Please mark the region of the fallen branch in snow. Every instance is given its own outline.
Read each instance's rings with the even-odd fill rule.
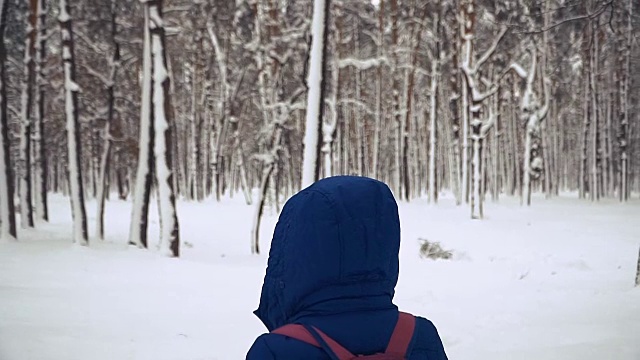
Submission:
[[[420,247],[420,258],[428,258],[434,260],[440,259],[444,259],[448,260],[452,258],[453,254],[452,250],[445,250],[441,247],[439,242],[430,242],[426,239],[417,239],[422,243]]]

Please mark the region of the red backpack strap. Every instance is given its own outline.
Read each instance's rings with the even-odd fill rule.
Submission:
[[[283,335],[306,343],[317,347],[321,347],[320,343],[316,340],[313,336],[303,325],[295,324],[288,324],[272,331],[271,333],[276,334]]]
[[[305,326],[297,324],[289,324],[275,330],[270,333],[287,336],[325,350],[334,358],[338,360],[349,360],[355,358],[355,356],[341,345],[327,335],[316,327],[311,327],[312,331],[317,334],[312,334]],[[321,339],[316,339],[316,335]]]
[[[403,358],[405,357],[415,329],[415,317],[411,314],[400,312],[397,324],[393,332],[386,350],[384,354],[391,354],[399,356]]]

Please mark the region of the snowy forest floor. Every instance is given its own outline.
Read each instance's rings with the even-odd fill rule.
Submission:
[[[601,359],[640,360],[640,288],[633,288],[640,235],[640,201],[622,205],[612,200],[595,204],[568,196],[550,200],[535,198],[532,208],[520,207],[517,199],[502,199],[499,204],[487,203],[485,221],[470,220],[468,206],[456,207],[450,198],[433,207],[422,201],[400,204],[402,233],[401,272],[395,301],[401,309],[428,317],[437,325],[450,359],[569,360]],[[250,256],[249,238],[253,207],[244,205],[240,196],[220,202],[178,203],[183,246],[181,259],[168,259],[150,251],[128,248],[126,241],[129,227],[130,203],[115,201],[107,202],[106,241],[85,247],[71,245],[71,219],[68,199],[54,195],[51,199],[51,222],[20,234],[21,242],[0,244],[0,360],[148,359],[164,360],[242,359],[255,337],[265,330],[252,312],[257,306],[268,250],[268,245],[277,216],[272,209],[263,222],[261,244],[265,254]],[[441,243],[444,248],[454,250],[454,259],[433,261],[419,257],[420,238]],[[151,238],[157,238],[157,210],[152,207]],[[88,214],[95,214],[95,202],[87,205]]]

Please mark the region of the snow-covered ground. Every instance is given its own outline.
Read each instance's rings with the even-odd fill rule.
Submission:
[[[449,198],[434,207],[419,201],[400,205],[402,230],[401,273],[395,302],[403,309],[431,318],[438,327],[450,359],[584,360],[589,359],[640,360],[640,288],[633,288],[640,235],[640,201],[622,205],[612,200],[594,204],[567,196],[553,200],[535,199],[532,208],[520,207],[515,199],[503,199],[499,205],[487,204],[485,221],[470,221],[468,207],[456,207]],[[183,244],[181,259],[167,259],[154,252],[129,248],[125,244],[129,227],[130,203],[112,201],[107,203],[106,242],[84,247],[72,246],[69,203],[64,197],[51,197],[52,221],[35,231],[21,231],[21,242],[0,244],[0,360],[58,359],[63,360],[139,359],[168,360],[242,359],[255,337],[265,330],[251,312],[257,305],[267,255],[250,256],[249,235],[253,209],[243,204],[241,196],[218,203],[178,203]],[[420,259],[419,255],[420,238],[436,241],[455,252],[453,261]],[[276,217],[273,209],[262,224],[262,248],[266,251]],[[158,234],[156,208],[152,208],[152,239]],[[88,203],[89,214],[94,214],[95,203]]]

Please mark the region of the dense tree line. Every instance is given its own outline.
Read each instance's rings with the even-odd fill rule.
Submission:
[[[160,200],[163,248],[169,255],[179,255],[178,218],[175,211],[175,197],[194,200],[238,194],[256,206],[252,250],[259,253],[257,233],[264,206],[277,205],[312,178],[345,173],[376,177],[388,183],[398,197],[408,201],[425,195],[434,204],[444,191],[453,194],[459,204],[469,204],[472,218],[482,218],[485,198],[497,201],[501,195],[519,196],[528,206],[535,191],[552,197],[569,190],[591,200],[614,196],[624,201],[640,189],[640,84],[638,30],[640,8],[633,0],[434,0],[324,1],[321,77],[311,81],[313,32],[313,1],[294,0],[189,1],[185,0],[100,1],[4,0],[1,7],[0,150],[0,199],[4,237],[16,237],[13,198],[17,196],[22,227],[30,227],[47,220],[47,192],[71,193],[78,242],[87,241],[84,197],[98,199],[97,238],[104,238],[104,201],[113,196],[134,201],[130,242],[146,247],[148,204],[153,195]],[[313,90],[320,93],[319,110],[306,109]]]

